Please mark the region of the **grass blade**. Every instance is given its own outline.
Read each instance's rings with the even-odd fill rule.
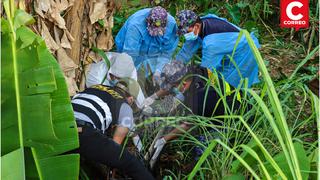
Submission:
[[[243,30],[249,45],[254,55],[259,67],[260,71],[261,72],[267,86],[268,97],[272,106],[272,110],[273,110],[276,122],[282,136],[283,136],[285,145],[288,152],[289,153],[285,152],[287,161],[288,161],[291,172],[294,179],[302,179],[302,177],[296,153],[294,148],[292,139],[285,116],[284,115],[281,104],[274,86],[270,76],[262,58],[262,57],[249,34],[247,30]]]

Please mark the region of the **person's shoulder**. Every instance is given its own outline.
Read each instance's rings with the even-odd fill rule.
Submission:
[[[142,19],[144,19],[148,16],[151,9],[152,8],[147,8],[140,10],[131,15],[128,19],[129,23],[141,23],[142,21]]]
[[[133,14],[128,18],[126,26],[127,30],[134,31],[138,31],[143,34],[144,31],[146,26],[146,22],[145,20],[148,15],[150,10],[151,10],[150,8],[146,8],[138,11]]]
[[[206,14],[208,15],[201,16],[200,19],[202,20],[207,19],[220,18],[220,17],[214,14]]]
[[[166,29],[165,36],[166,38],[174,36],[176,36],[176,32],[177,28],[176,22],[174,18],[175,17],[172,17],[168,12],[168,15],[167,20],[168,18]]]
[[[168,22],[171,23],[176,24],[176,20],[175,19],[172,15],[168,13],[168,17],[166,18],[168,18]]]

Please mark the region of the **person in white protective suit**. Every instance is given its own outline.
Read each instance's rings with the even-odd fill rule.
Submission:
[[[110,69],[105,61],[103,59],[96,63],[92,63],[87,74],[86,81],[86,88],[90,87],[94,85],[100,84],[110,86],[115,86],[120,78],[129,78],[133,79],[137,81],[137,72],[135,67],[131,56],[125,53],[107,52],[106,55],[110,63]],[[135,103],[140,110],[144,108],[143,104],[145,97],[139,85],[139,92],[137,97]],[[141,151],[143,147],[139,136],[135,134],[133,136],[133,141],[138,150]]]
[[[108,59],[110,62],[110,68],[108,68],[108,66],[105,60],[103,60],[103,59],[96,63],[92,63],[87,74],[86,75],[86,87],[89,87],[94,85],[101,84],[111,86],[113,86],[117,83],[120,78],[127,78],[125,77],[131,78],[137,81],[137,72],[133,62],[132,57],[125,53],[107,52],[106,55]],[[144,95],[142,92],[140,86],[139,88],[139,93],[136,101],[135,101],[138,108],[141,109],[143,108],[143,103],[145,99]]]

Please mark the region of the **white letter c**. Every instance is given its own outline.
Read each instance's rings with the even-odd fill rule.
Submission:
[[[294,15],[292,12],[293,7],[297,7],[301,8],[303,5],[302,3],[297,1],[292,1],[294,2],[289,3],[286,9],[286,13],[288,17],[292,20],[299,20],[304,17],[303,16],[300,12],[298,15]]]

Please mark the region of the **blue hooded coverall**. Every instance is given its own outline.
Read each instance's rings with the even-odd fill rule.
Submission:
[[[241,79],[248,78],[248,87],[250,87],[254,84],[259,82],[258,75],[258,66],[252,52],[244,35],[242,36],[236,49],[233,58],[233,63],[228,56],[232,57],[232,54],[237,40],[240,32],[224,32],[222,33],[216,33],[205,36],[202,40],[199,36],[196,40],[186,41],[179,53],[177,54],[176,59],[183,61],[187,63],[197,51],[200,46],[202,46],[202,57],[201,66],[217,72],[231,85],[236,88],[240,85],[243,87],[243,82],[241,85]],[[240,28],[231,23],[224,19],[212,14],[208,14],[200,19],[209,18],[217,18],[226,22],[232,25],[240,30]],[[260,47],[259,42],[252,32],[251,36],[255,44],[258,48]]]
[[[150,36],[147,27],[146,19],[150,12],[151,8],[149,8],[138,11],[128,18],[128,19],[118,33],[115,39],[115,42],[118,52],[125,52],[131,56],[137,69],[144,65],[146,70],[148,64],[152,73],[156,71],[160,72],[165,64],[169,62],[178,44],[179,39],[176,33],[177,29],[176,22],[174,18],[169,14],[168,15],[166,28],[163,36]]]

